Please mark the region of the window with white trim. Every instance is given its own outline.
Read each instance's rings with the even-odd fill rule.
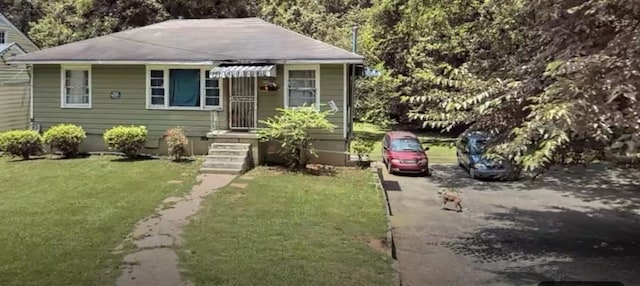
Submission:
[[[216,109],[222,107],[221,86],[221,81],[217,78],[210,78],[210,68],[155,67],[151,66],[147,68],[147,75],[148,95],[147,106],[151,109],[187,109],[191,110],[206,109]]]
[[[63,66],[61,70],[61,107],[74,108],[91,108],[91,66]]]
[[[205,76],[205,106],[221,106],[220,101],[221,103],[220,80],[217,78],[210,78],[210,71],[206,69]]]
[[[7,41],[7,35],[5,31],[0,31],[0,44],[5,44]]]
[[[319,106],[320,101],[319,86],[319,80],[320,78],[318,66],[287,66],[285,74],[287,85],[285,100],[285,106],[288,107],[315,106]]]

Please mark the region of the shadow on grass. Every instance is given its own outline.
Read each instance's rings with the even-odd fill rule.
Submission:
[[[276,163],[272,163],[264,167],[270,172],[274,172],[279,174],[283,174],[287,173],[292,174],[299,174],[313,176],[337,176],[337,171],[336,167],[331,165],[315,164],[308,164],[306,168],[301,170],[294,170],[287,167],[286,164],[280,163],[282,164]]]
[[[136,162],[141,161],[156,160],[160,160],[160,158],[155,156],[143,155],[138,155],[138,156],[131,158],[133,157],[124,157],[124,156],[112,159],[111,161],[114,162]]]
[[[38,156],[36,157],[31,157],[28,159],[24,159],[20,157],[8,157],[11,159],[5,162],[11,163],[15,163],[26,162],[42,160],[47,159],[46,157],[42,156]]]
[[[435,243],[449,249],[455,253],[470,258],[474,263],[483,264],[492,263],[487,268],[502,270],[489,270],[498,276],[487,284],[504,283],[512,285],[534,285],[542,281],[555,280],[590,280],[600,276],[597,280],[619,280],[628,285],[640,285],[640,273],[636,270],[640,262],[640,221],[622,218],[617,210],[594,208],[583,211],[554,207],[536,210],[514,208],[501,210],[488,214],[486,226],[472,231],[465,235]]]
[[[61,154],[55,154],[50,157],[51,160],[66,160],[81,159],[85,159],[92,156],[91,154],[87,153],[79,153],[78,155],[66,157]]]

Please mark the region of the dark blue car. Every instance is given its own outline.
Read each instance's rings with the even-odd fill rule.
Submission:
[[[468,170],[470,177],[474,179],[480,178],[493,179],[514,179],[515,173],[511,167],[507,164],[490,160],[484,157],[485,147],[490,138],[489,134],[482,132],[471,132],[461,135],[457,142],[456,149],[458,164],[462,167]]]

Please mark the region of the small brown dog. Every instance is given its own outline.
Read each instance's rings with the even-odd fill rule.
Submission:
[[[461,202],[462,202],[462,198],[459,192],[458,192],[454,190],[440,190],[437,192],[438,196],[442,199],[442,209],[447,209],[446,206],[447,202],[453,202],[456,208],[457,213],[458,212],[462,212],[463,208]]]

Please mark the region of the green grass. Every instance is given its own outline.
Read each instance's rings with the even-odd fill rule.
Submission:
[[[185,230],[186,244],[180,252],[181,260],[187,270],[187,276],[198,285],[390,285],[392,281],[391,258],[387,255],[370,248],[365,240],[384,237],[386,230],[385,214],[381,197],[371,182],[372,175],[369,171],[340,169],[335,176],[319,176],[292,174],[275,174],[262,168],[250,172],[257,177],[249,181],[246,189],[226,188],[208,198],[197,218]]]
[[[195,178],[196,163],[175,163],[159,160],[149,160],[130,162],[114,161],[117,157],[103,156],[94,156],[88,158],[63,160],[45,159],[22,161],[12,161],[0,157],[0,285],[82,285],[113,284],[123,254],[114,256],[110,251],[120,243],[131,230],[136,221],[153,213],[154,207],[171,194],[181,193],[190,188]],[[172,185],[167,183],[171,179],[184,180],[184,184]]]
[[[455,152],[455,150],[452,145],[452,138],[440,133],[416,133],[422,142],[427,142],[426,146],[430,147],[427,153],[430,163],[440,164],[449,163],[457,163]],[[382,154],[381,150],[383,137],[388,130],[387,129],[383,129],[375,125],[366,123],[354,123],[354,136],[364,138],[366,140],[374,142],[374,147],[373,151],[370,155],[370,160],[382,161]]]

